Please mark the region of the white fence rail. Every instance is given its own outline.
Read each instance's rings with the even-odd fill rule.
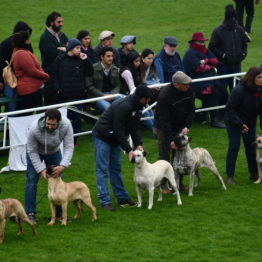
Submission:
[[[2,145],[0,145],[0,150],[8,149],[11,147],[7,143],[8,119],[8,117],[16,116],[16,117],[22,114],[31,112],[40,111],[46,110],[52,108],[68,107],[68,109],[72,110],[90,118],[98,120],[98,117],[94,116],[94,115],[84,111],[79,110],[72,106],[79,104],[85,104],[92,103],[96,101],[106,99],[103,97],[99,97],[97,98],[87,99],[53,105],[34,108],[23,110],[14,111],[12,112],[0,113],[0,124],[4,123],[3,124],[3,136],[2,141],[3,139]],[[242,73],[238,73],[219,76],[209,77],[205,78],[193,79],[192,82],[199,82],[213,80],[229,78],[233,77],[234,87],[238,78],[246,74],[243,71]],[[225,108],[225,104],[220,106],[206,108],[196,109],[196,112],[208,111],[213,110]],[[90,129],[89,131],[79,132],[81,133],[74,134],[74,136],[80,136],[90,134],[93,132]],[[159,88],[169,85],[171,83],[165,83],[163,84],[158,84],[148,86],[152,88],[158,87]],[[156,102],[142,111],[144,112],[149,110],[156,106]],[[121,97],[124,95],[118,94],[113,95],[106,96],[109,98]],[[151,119],[154,117],[145,117],[141,120]]]

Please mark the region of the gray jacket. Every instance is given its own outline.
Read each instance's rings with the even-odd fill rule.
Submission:
[[[73,130],[70,122],[67,118],[63,117],[62,118],[59,123],[58,128],[51,133],[46,130],[45,126],[44,117],[42,117],[34,122],[30,128],[27,138],[27,152],[37,173],[39,173],[46,168],[45,163],[40,160],[40,155],[47,155],[57,153],[60,149],[60,145],[63,141],[63,158],[59,165],[67,167],[70,163],[73,153],[74,148],[73,137]]]

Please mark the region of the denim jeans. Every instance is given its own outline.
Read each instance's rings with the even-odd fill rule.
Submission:
[[[101,111],[103,112],[110,106],[112,102],[120,98],[121,97],[117,97],[113,98],[111,101],[103,100],[99,100],[95,102],[95,106]],[[106,94],[110,94],[108,93],[103,93]]]
[[[11,88],[7,85],[5,83],[4,88],[4,95],[7,97],[16,98],[17,96],[16,90],[15,88]],[[17,107],[17,103],[15,102],[10,102],[5,105],[5,112],[10,112],[15,111]]]
[[[108,183],[108,179],[109,177],[114,194],[117,199],[118,203],[124,202],[130,198],[123,184],[121,172],[121,150],[120,146],[112,146],[105,142],[94,136],[93,137],[93,141],[95,149],[96,174],[96,181],[98,192],[98,196],[100,203],[102,206],[106,204],[111,203],[110,198],[110,193],[107,185]]]
[[[146,119],[148,120],[143,120],[142,123],[143,124],[150,130],[153,130],[154,123],[154,119]],[[146,111],[143,115],[143,117],[149,117],[154,116],[153,111],[151,110]]]
[[[254,141],[256,140],[256,127],[254,126],[249,127],[249,131],[247,133],[243,134],[241,133],[239,128],[235,127],[227,126],[227,132],[229,140],[229,146],[226,159],[226,172],[227,176],[234,176],[237,157],[239,150],[240,146],[241,138],[242,137],[245,149],[245,151],[248,167],[249,173],[252,175],[257,174],[256,154]]]
[[[36,203],[37,185],[39,178],[40,174],[37,173],[30,159],[28,153],[27,156],[27,167],[26,176],[25,197],[25,207],[26,213],[31,213],[31,212],[35,213],[36,207]],[[56,152],[56,153],[48,155],[41,155],[39,154],[41,161],[45,162],[46,166],[51,165],[59,165],[62,159],[61,151],[60,150]],[[56,210],[57,215],[59,215],[62,213],[60,205]]]

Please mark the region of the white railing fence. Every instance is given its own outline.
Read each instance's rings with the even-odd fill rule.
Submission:
[[[2,141],[3,139],[2,145],[0,145],[0,150],[8,149],[11,147],[7,143],[8,119],[8,117],[16,116],[17,118],[21,114],[38,111],[43,111],[52,108],[68,107],[68,109],[76,112],[87,117],[97,120],[99,118],[90,113],[83,111],[79,110],[72,106],[79,104],[89,104],[106,98],[102,97],[94,98],[81,100],[71,102],[63,103],[52,105],[28,109],[15,111],[12,112],[0,113],[0,124],[4,123],[3,124],[3,136]],[[192,82],[199,82],[213,80],[228,78],[233,78],[234,87],[236,83],[236,81],[242,76],[246,74],[243,71],[242,73],[238,73],[219,76],[209,77],[205,78],[193,79]],[[221,109],[225,107],[225,104],[220,106],[206,108],[196,109],[196,112],[210,111],[211,110]],[[161,88],[170,84],[171,83],[165,83],[163,84],[157,84],[148,86],[151,88]],[[91,130],[87,131],[81,132],[74,134],[74,136],[80,136],[90,134],[93,132]],[[157,102],[155,102],[143,110],[143,113],[155,107]],[[113,95],[106,96],[109,98],[122,97],[122,94],[117,94]],[[153,119],[153,117],[144,117],[140,120]]]

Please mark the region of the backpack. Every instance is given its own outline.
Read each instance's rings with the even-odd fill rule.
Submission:
[[[17,85],[17,77],[16,77],[13,69],[12,66],[13,59],[14,57],[19,51],[18,51],[14,53],[15,54],[11,57],[10,64],[7,60],[5,61],[7,65],[3,69],[3,74],[2,74],[4,82],[11,88],[15,88]],[[22,51],[21,49],[20,51]]]

